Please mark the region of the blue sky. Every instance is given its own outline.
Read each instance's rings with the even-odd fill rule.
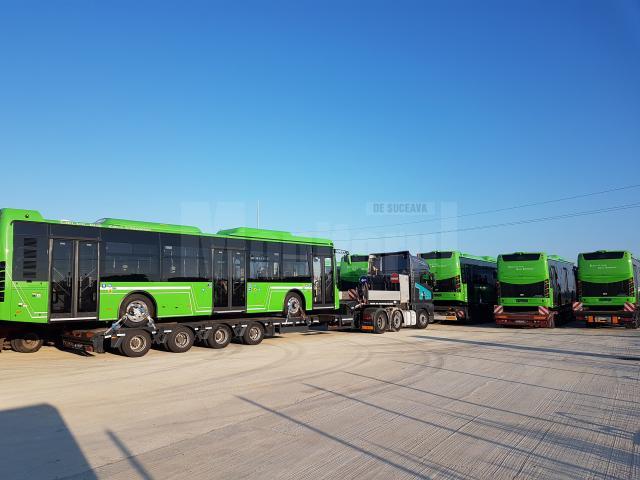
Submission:
[[[261,227],[314,233],[336,239],[339,246],[361,252],[397,249],[460,248],[480,255],[519,250],[543,250],[575,258],[576,252],[600,248],[628,248],[640,254],[638,209],[513,227],[430,235],[416,235],[640,202],[640,188],[505,212],[455,219],[456,215],[639,184],[640,120],[640,2],[629,0],[595,1],[193,1],[42,1],[0,1],[0,160],[3,166],[0,205],[40,210],[46,217],[89,221],[108,216],[197,225],[208,230],[256,223],[256,208],[259,201]],[[388,206],[417,203],[427,210],[422,215],[372,214],[373,203]],[[357,240],[390,235],[386,240]]]

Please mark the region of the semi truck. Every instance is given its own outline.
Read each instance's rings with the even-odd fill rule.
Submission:
[[[341,306],[349,311],[354,319],[354,327],[361,330],[381,333],[386,330],[397,331],[403,327],[426,328],[433,320],[434,311],[433,300],[433,278],[425,261],[407,251],[369,254],[366,274],[361,276],[356,287],[340,291]]]

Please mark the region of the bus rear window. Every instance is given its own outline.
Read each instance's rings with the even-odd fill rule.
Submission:
[[[424,259],[447,259],[452,257],[453,253],[454,252],[430,252],[426,253],[420,254],[420,257]]]
[[[534,261],[539,260],[541,255],[538,253],[519,253],[515,254],[510,254],[502,255],[502,260],[507,262],[516,261]]]
[[[366,255],[352,255],[351,258],[351,262],[368,262],[368,258],[370,258]]]
[[[600,252],[584,253],[582,257],[586,260],[599,260],[622,259],[624,256],[625,251],[613,251],[611,252]]]

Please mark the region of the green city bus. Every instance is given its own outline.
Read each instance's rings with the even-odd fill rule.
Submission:
[[[600,325],[623,325],[628,328],[638,328],[640,321],[639,291],[640,269],[640,261],[627,251],[604,251],[600,251],[578,254],[578,301],[574,303],[574,309],[578,318],[585,321],[588,327]]]
[[[434,251],[418,255],[427,261],[435,278],[434,293],[435,315],[434,320],[439,321],[479,321],[491,318],[496,300],[496,288],[497,266],[495,258],[485,256],[475,256],[457,251]]]
[[[541,252],[529,253],[517,252],[498,256],[498,303],[494,308],[495,322],[499,325],[509,325],[553,328],[558,322],[572,318],[572,304],[576,298],[576,281],[574,264],[557,256]]]
[[[0,209],[0,321],[4,327],[21,325],[19,330],[13,329],[11,335],[20,351],[28,351],[27,341],[18,337],[16,331],[33,340],[34,348],[38,348],[47,327],[74,322],[83,323],[116,321],[123,319],[127,327],[141,326],[149,317],[159,321],[184,317],[253,316],[280,314],[294,317],[303,315],[308,311],[328,311],[338,309],[333,243],[328,239],[299,237],[286,232],[246,228],[223,230],[215,234],[205,234],[195,227],[105,218],[94,223],[47,220],[35,210]]]
[[[363,254],[353,254],[347,253],[341,257],[339,264],[338,287],[340,291],[345,291],[357,287],[360,278],[368,273],[369,255]]]

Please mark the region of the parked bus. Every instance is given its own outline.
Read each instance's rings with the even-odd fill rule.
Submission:
[[[345,253],[339,262],[338,283],[339,290],[343,291],[348,290],[357,286],[361,277],[368,273],[369,255],[355,254]]]
[[[491,319],[496,299],[496,289],[497,267],[495,258],[485,256],[481,257],[455,251],[434,251],[418,255],[427,261],[435,278],[434,291],[435,321],[448,321],[471,322]]]
[[[1,209],[0,217],[0,349],[7,339],[15,351],[29,352],[38,350],[46,338],[72,328],[79,329],[114,321],[132,329],[150,326],[150,332],[155,334],[153,321],[164,322],[220,318],[219,323],[189,329],[178,324],[159,340],[171,351],[185,351],[190,348],[197,332],[198,339],[215,348],[225,347],[232,336],[240,336],[247,343],[259,343],[265,335],[277,330],[283,320],[271,317],[304,318],[307,312],[335,311],[338,307],[333,243],[328,239],[299,237],[286,232],[240,228],[205,234],[195,227],[105,218],[93,224],[44,219],[39,212],[32,210]],[[140,357],[148,350],[152,337],[143,331],[139,338],[118,345],[123,354]]]
[[[557,256],[539,252],[533,253],[519,253],[503,254],[498,256],[498,282],[497,287],[498,303],[494,308],[496,325],[508,325],[552,328],[561,321],[572,318],[572,304],[576,299],[575,265]]]
[[[640,261],[627,251],[598,251],[587,253],[581,253],[578,257],[578,301],[573,303],[577,318],[585,321],[587,327],[594,327],[598,325],[623,325],[628,328],[638,328],[640,321],[639,283],[640,279]]]

